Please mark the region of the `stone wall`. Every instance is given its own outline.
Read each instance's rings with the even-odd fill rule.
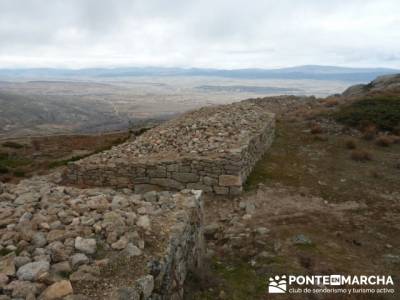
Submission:
[[[149,262],[149,267],[150,273],[158,275],[147,274],[142,276],[136,280],[134,286],[121,288],[115,291],[112,296],[113,299],[126,299],[139,300],[151,298],[153,300],[183,299],[184,285],[188,272],[191,271],[201,276],[204,252],[203,223],[203,213],[201,191],[192,191],[194,197],[188,197],[182,198],[185,209],[181,210],[176,216],[177,222],[171,227],[170,238],[164,254],[160,259],[156,258]]]
[[[274,115],[266,111],[262,106],[249,102],[244,101],[239,103],[202,109],[198,112],[192,112],[157,128],[152,129],[137,140],[119,146],[107,153],[103,153],[69,164],[63,176],[66,183],[88,186],[98,186],[125,187],[134,188],[136,192],[160,189],[178,190],[185,189],[197,189],[218,194],[226,194],[235,195],[241,192],[245,181],[255,164],[270,146],[274,137],[275,120]],[[148,150],[149,144],[162,146],[153,147]],[[174,148],[170,149],[169,144],[175,144]],[[189,128],[184,132],[182,128]]]
[[[135,194],[130,190],[117,191],[107,188],[85,189],[61,186],[48,177],[39,177],[23,181],[17,185],[0,183],[0,289],[0,299],[7,299],[90,299],[181,299],[184,283],[189,269],[197,271],[201,264],[204,249],[203,240],[203,207],[201,191],[186,190],[178,193],[152,191],[141,195]]]

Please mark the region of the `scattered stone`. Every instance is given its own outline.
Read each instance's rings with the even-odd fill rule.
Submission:
[[[124,248],[124,253],[127,257],[131,257],[138,256],[142,255],[142,251],[136,246],[132,243],[128,243],[125,249]]]
[[[89,259],[85,254],[79,253],[72,255],[70,259],[72,266],[74,269],[84,264],[87,264],[89,261]]]
[[[128,240],[124,237],[121,238],[116,242],[111,245],[112,249],[118,250],[122,250],[123,249],[127,246],[128,242]]]
[[[49,262],[45,261],[39,261],[35,262],[27,263],[18,269],[17,274],[18,279],[23,280],[31,281],[36,280],[39,276],[48,271],[49,271],[50,267],[50,266]]]
[[[71,264],[67,261],[63,261],[65,262],[60,262],[52,265],[50,270],[56,273],[70,273],[72,271]]]
[[[139,217],[137,222],[136,225],[146,230],[150,230],[150,220],[148,216],[147,215],[143,215]]]
[[[13,298],[34,299],[35,299],[35,296],[38,292],[38,285],[34,283],[28,281],[14,280],[5,287],[5,289],[11,291],[12,295]]]
[[[97,244],[95,239],[87,239],[80,237],[76,237],[75,242],[75,248],[80,251],[84,252],[86,254],[93,254],[96,252]]]
[[[15,259],[15,254],[12,253],[7,255],[6,256],[1,258],[0,263],[0,273],[8,276],[12,276],[14,275],[16,270],[15,268],[14,257]]]
[[[33,235],[32,242],[34,245],[35,246],[40,248],[45,246],[47,244],[47,240],[45,234],[42,232],[38,232]]]
[[[213,239],[215,238],[215,234],[220,230],[220,225],[217,223],[211,223],[213,224],[206,225],[204,228],[204,236],[208,239]]]
[[[388,264],[400,264],[400,255],[388,254],[387,254],[383,255],[383,257],[384,261]]]
[[[23,256],[18,256],[14,258],[14,262],[17,269],[18,268],[32,261],[31,260],[29,257]]]
[[[141,288],[142,293],[143,291],[143,295],[144,299],[149,298],[151,295],[154,288],[154,279],[152,275],[147,275],[135,281]]]
[[[260,235],[264,235],[270,232],[270,230],[264,227],[259,227],[255,229],[255,232]]]
[[[292,240],[293,244],[298,245],[311,245],[312,243],[312,242],[308,237],[303,234],[299,234],[299,235],[294,236]]]
[[[50,286],[44,290],[44,291],[40,296],[41,299],[45,300],[49,300],[58,299],[66,296],[73,293],[73,289],[71,284],[70,281],[66,280],[62,280],[60,281],[55,283]]]
[[[155,191],[150,191],[148,192],[143,194],[143,197],[145,201],[152,202],[156,202],[158,199],[158,193]]]
[[[6,274],[2,273],[0,273],[0,290],[4,288],[7,284],[9,282],[9,278]]]

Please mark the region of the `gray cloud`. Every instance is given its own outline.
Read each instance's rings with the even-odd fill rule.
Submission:
[[[199,67],[239,68],[250,67],[277,67],[304,64],[327,64],[351,66],[375,66],[400,67],[400,7],[397,0],[334,0],[328,1],[306,0],[283,0],[279,1],[265,0],[205,0],[199,1],[161,0],[0,0],[0,67],[74,67],[149,65]]]

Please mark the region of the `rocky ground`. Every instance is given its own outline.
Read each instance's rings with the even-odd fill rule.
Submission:
[[[338,295],[268,295],[267,290],[267,281],[270,276],[285,274],[354,274],[384,274],[393,276],[397,293],[382,295],[359,295],[343,296],[339,299],[398,299],[400,272],[400,204],[399,179],[400,145],[397,137],[386,133],[393,142],[382,146],[379,135],[369,140],[359,130],[336,123],[330,116],[341,104],[350,100],[345,97],[332,97],[324,100],[310,99],[294,105],[277,105],[267,99],[256,99],[278,115],[275,141],[268,153],[258,163],[247,181],[246,191],[238,198],[214,197],[207,199],[205,214],[207,218],[206,233],[208,252],[208,271],[204,277],[193,276],[188,285],[186,299],[286,299],[338,299]],[[354,145],[357,150],[369,152],[370,160],[360,161],[353,158]],[[382,81],[377,80],[385,94],[399,93],[390,78],[390,93]],[[369,95],[371,89],[375,95],[379,89],[374,83],[366,87],[362,96]]]
[[[395,133],[381,132],[366,140],[364,132],[338,123],[330,117],[342,104],[357,98],[382,93],[397,96],[399,86],[396,77],[377,79],[374,83],[347,90],[345,95],[322,99],[298,97],[279,97],[251,100],[277,114],[278,118],[275,141],[272,147],[257,164],[247,181],[245,193],[237,197],[211,196],[206,197],[205,214],[206,218],[207,260],[202,274],[196,273],[187,281],[185,299],[286,299],[337,299],[337,296],[267,295],[267,280],[269,276],[279,274],[374,274],[393,275],[397,294],[377,295],[352,295],[341,299],[398,299],[400,272],[400,196],[399,189],[400,167],[400,143]],[[167,211],[174,198],[170,193],[148,193],[142,196],[135,195],[130,190],[88,189],[83,193],[73,187],[61,187],[46,179],[35,178],[16,185],[0,184],[0,249],[1,253],[0,276],[1,299],[52,299],[64,297],[68,299],[83,299],[76,294],[89,295],[90,299],[107,299],[114,287],[126,284],[132,279],[130,270],[135,269],[139,275],[150,254],[156,254],[163,241],[163,231],[167,216],[160,213],[160,208]],[[175,150],[157,142],[163,135],[174,141],[177,132],[161,131],[151,137],[146,153],[156,153]],[[217,121],[209,124],[216,124],[215,130],[241,130],[241,122]],[[187,140],[188,151],[207,138],[207,129],[198,141]],[[191,133],[193,123],[189,122],[181,129]],[[362,159],[354,155],[355,150],[369,154]],[[224,149],[223,140],[214,142]],[[232,133],[225,138],[236,140]],[[391,142],[382,143],[382,136]],[[132,257],[127,260],[117,260],[122,257]],[[118,269],[120,276],[115,276]]]
[[[38,177],[21,181],[18,185],[8,184],[0,184],[0,281],[1,299],[60,299],[110,299],[118,287],[132,286],[137,278],[145,274],[154,262],[154,258],[162,254],[169,239],[170,224],[174,224],[176,210],[181,194],[173,194],[169,192],[149,192],[142,195],[133,194],[131,190],[116,191],[109,189],[81,189],[60,186],[56,183],[59,179],[57,174],[45,177]],[[148,282],[143,282],[144,286],[153,284],[151,275]]]
[[[224,106],[226,105],[206,107],[190,112],[159,126],[154,130],[148,131],[136,139],[134,143],[128,143],[120,145],[108,151],[92,157],[93,160],[104,163],[109,160],[115,160],[115,158],[132,159],[138,158],[178,156],[189,155],[196,155],[205,156],[217,153],[223,153],[230,149],[234,149],[244,144],[245,140],[262,129],[264,125],[271,117],[271,115],[260,109],[253,103],[249,102],[240,102]]]

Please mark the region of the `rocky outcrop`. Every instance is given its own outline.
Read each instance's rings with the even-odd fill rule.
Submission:
[[[396,74],[392,75],[388,75],[380,76],[375,79],[368,84],[360,84],[349,87],[346,91],[343,92],[342,96],[347,97],[357,97],[370,95],[384,93],[384,94],[399,93],[400,91],[400,74]]]
[[[134,141],[117,146],[110,150],[70,164],[63,175],[65,183],[92,186],[130,187],[138,191],[160,189],[197,189],[218,194],[229,194],[234,195],[241,192],[243,184],[257,161],[265,152],[272,142],[274,136],[275,118],[273,114],[268,112],[263,106],[251,101],[244,101],[234,104],[203,108],[183,115],[145,133]]]
[[[203,253],[203,212],[201,191],[185,190],[178,193],[166,192],[151,192],[143,194],[134,194],[132,190],[115,190],[106,188],[84,189],[64,186],[54,183],[58,176],[54,175],[50,177],[39,177],[22,181],[18,185],[6,184],[0,186],[0,295],[6,297],[36,299],[57,299],[79,294],[80,299],[149,299],[174,299],[183,294],[183,284],[190,269],[196,269],[200,266]]]

